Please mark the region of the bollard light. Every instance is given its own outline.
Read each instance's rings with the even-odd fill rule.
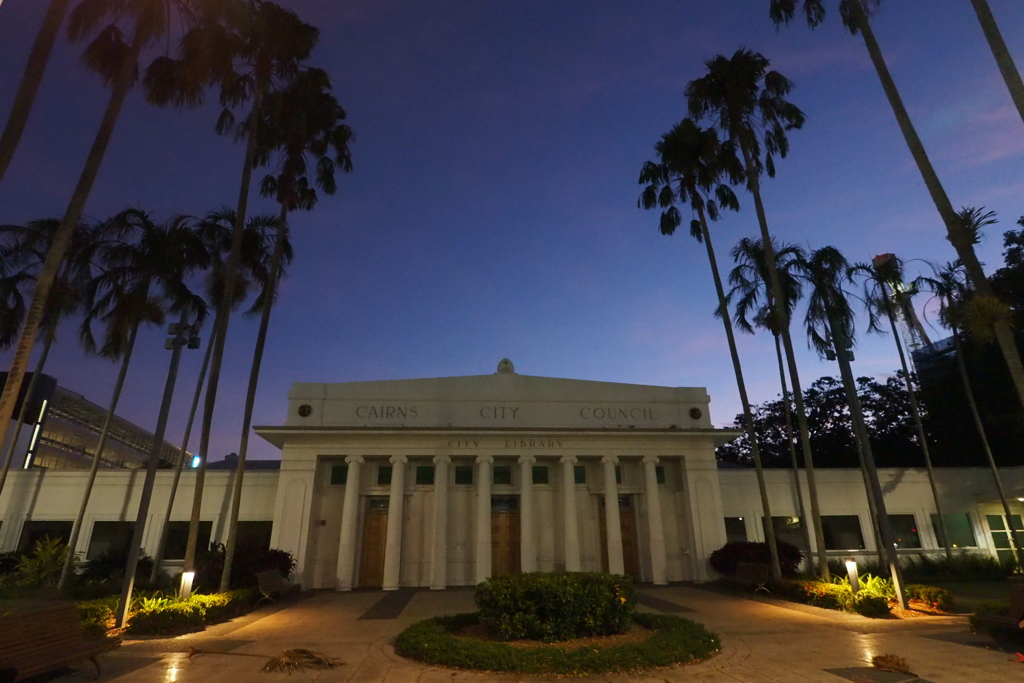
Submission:
[[[195,575],[195,572],[183,572],[182,575],[179,595],[181,599],[186,600],[190,598],[193,583]]]
[[[844,562],[849,577],[852,593],[856,594],[859,590],[859,577],[856,559],[851,557],[852,558],[845,558]]]

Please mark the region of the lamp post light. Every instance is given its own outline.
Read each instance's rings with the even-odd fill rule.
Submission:
[[[169,326],[170,337],[165,341],[165,348],[173,351],[169,367],[156,428],[147,466],[147,470],[140,498],[139,507],[127,560],[121,594],[115,618],[115,624],[117,628],[123,627],[128,615],[145,524],[147,519],[158,465],[163,447],[167,421],[173,395],[182,347],[198,348],[198,339],[195,326],[187,323],[191,310],[187,304],[182,309],[178,323]]]
[[[844,563],[847,571],[851,587],[852,593],[855,594],[860,590],[858,569],[856,559],[852,557],[844,558]]]

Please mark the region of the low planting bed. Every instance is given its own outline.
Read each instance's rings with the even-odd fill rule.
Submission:
[[[496,577],[476,587],[477,613],[439,617],[418,622],[401,633],[395,642],[398,654],[428,664],[468,669],[535,674],[585,674],[634,671],[705,659],[719,651],[719,639],[698,623],[673,616],[635,613],[636,591],[629,576],[575,572],[571,573],[535,573]]]
[[[206,626],[225,621],[249,612],[256,606],[256,596],[252,590],[243,589],[224,593],[205,595],[196,594],[185,600],[160,596],[140,597],[133,601],[125,631],[132,635],[174,635],[203,630]],[[118,601],[117,595],[76,604],[86,633],[100,635],[111,627]]]
[[[873,618],[884,618],[895,616],[892,612],[895,606],[895,592],[890,579],[865,575],[861,579],[861,590],[854,595],[848,578],[838,578],[831,582],[816,580],[797,580],[787,579],[769,582],[769,588],[772,596],[791,601],[827,609],[852,612]],[[952,612],[955,606],[952,594],[947,589],[917,584],[907,585],[905,591],[909,607],[920,612]]]

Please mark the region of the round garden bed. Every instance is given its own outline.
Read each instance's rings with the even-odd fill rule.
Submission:
[[[633,627],[623,634],[549,643],[538,641],[502,641],[494,639],[480,627],[477,612],[424,620],[405,629],[396,640],[396,653],[427,664],[466,669],[536,674],[585,674],[633,671],[703,660],[717,654],[720,646],[718,637],[696,622],[674,616],[639,613],[632,614]]]

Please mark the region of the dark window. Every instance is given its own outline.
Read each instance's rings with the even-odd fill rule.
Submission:
[[[492,511],[514,511],[519,509],[519,501],[518,496],[492,496]]]
[[[825,541],[826,550],[856,550],[865,548],[864,542],[861,530],[859,517],[855,515],[839,515],[835,516],[822,516],[822,524]]]
[[[189,526],[189,521],[172,521],[168,526],[167,536],[165,544],[164,558],[170,560],[183,560],[185,556]],[[209,547],[212,527],[212,521],[203,521],[199,522],[197,548],[201,551]]]
[[[549,471],[547,466],[532,466],[532,480],[534,484],[549,484]]]
[[[969,517],[965,512],[960,514],[946,514],[944,520],[953,548],[966,547],[978,547]],[[931,519],[939,547],[947,547],[940,528],[937,514],[932,514]]]
[[[895,544],[897,548],[914,549],[922,548],[919,531],[914,515],[910,514],[897,514],[893,515],[888,515],[895,537]]]
[[[655,469],[656,473],[656,484],[665,484],[666,478],[665,474],[665,470],[663,466],[658,465]]]
[[[747,542],[747,535],[743,517],[725,517],[725,523],[727,538],[727,542]]]
[[[574,479],[576,484],[586,484],[586,466],[578,465],[574,467]]]
[[[382,486],[391,484],[393,467],[389,465],[378,466],[377,477],[377,484]]]
[[[128,549],[131,543],[135,523],[126,521],[99,521],[94,523],[86,557],[88,561],[104,555],[115,557],[127,556]]]
[[[616,484],[622,484],[622,471],[621,466],[616,465],[614,469],[615,473],[615,478]]]
[[[498,485],[510,485],[512,482],[512,474],[510,466],[495,466],[493,469],[493,484]]]
[[[416,485],[434,485],[434,476],[435,468],[432,466],[416,466]]]
[[[991,533],[993,544],[997,551],[997,556],[1002,563],[1014,563],[1016,559],[1008,528],[1003,515],[988,515],[987,520]],[[1011,517],[1014,528],[1018,531],[1022,531],[1022,523],[1020,515],[1012,515]]]
[[[17,550],[18,554],[27,554],[31,553],[36,543],[47,537],[59,539],[65,544],[69,542],[73,525],[73,521],[26,521],[23,526]]]
[[[387,511],[389,508],[389,497],[385,496],[375,496],[370,498],[369,503],[369,509],[372,511]]]
[[[347,485],[348,465],[336,465],[331,467],[331,485]]]
[[[804,548],[803,528],[800,518],[796,516],[774,516],[772,517],[776,540],[788,543],[800,549]],[[762,527],[765,533],[765,537],[767,540],[767,528],[765,522],[765,518],[762,517]]]
[[[460,465],[455,467],[455,484],[460,485],[471,485],[473,482],[473,467],[468,465]]]
[[[266,550],[270,548],[273,521],[238,521],[237,534],[236,549]]]

